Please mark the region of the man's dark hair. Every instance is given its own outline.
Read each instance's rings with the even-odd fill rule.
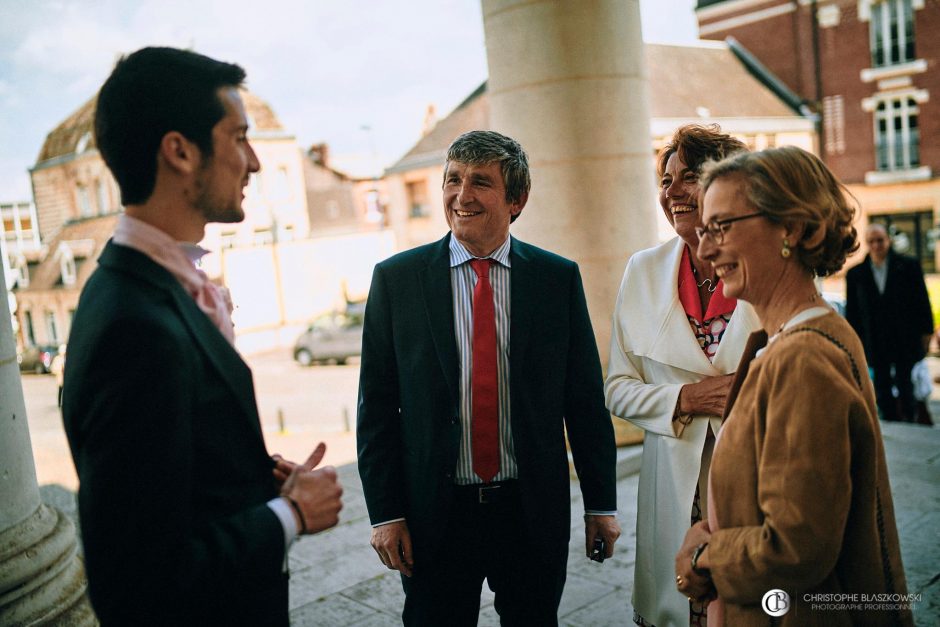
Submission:
[[[156,181],[157,153],[161,140],[168,132],[177,131],[198,146],[204,157],[212,156],[212,128],[225,116],[225,109],[217,94],[219,88],[240,86],[245,78],[245,71],[237,65],[218,61],[190,51],[163,47],[147,47],[121,58],[99,92],[95,120],[95,134],[98,148],[120,187],[122,204],[126,205],[143,203],[152,195]]]
[[[478,131],[466,132],[456,138],[448,149],[444,171],[445,177],[450,162],[454,161],[469,165],[485,165],[496,162],[500,163],[507,203],[519,202],[530,190],[531,182],[527,155],[520,144],[514,139],[493,131]],[[511,222],[517,218],[518,214],[512,217]]]

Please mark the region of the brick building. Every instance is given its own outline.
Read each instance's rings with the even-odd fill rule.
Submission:
[[[750,52],[822,118],[819,130],[819,154],[860,201],[863,212],[861,226],[872,220],[887,224],[897,248],[919,258],[926,272],[937,271],[937,222],[940,217],[940,105],[936,102],[940,92],[940,0],[698,0],[696,11],[701,38],[725,40]]]
[[[328,145],[320,143],[310,147],[304,160],[304,168],[311,233],[319,237],[356,232],[375,231],[384,225],[384,207],[385,183],[383,179],[361,178],[353,177],[331,167]]]

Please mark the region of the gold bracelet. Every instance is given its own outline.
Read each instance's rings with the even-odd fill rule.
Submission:
[[[681,425],[687,426],[691,423],[693,419],[693,413],[684,414],[679,411],[679,406],[678,401],[674,411],[673,420],[679,421]]]

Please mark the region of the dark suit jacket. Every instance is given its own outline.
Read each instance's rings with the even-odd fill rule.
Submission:
[[[249,368],[174,277],[142,253],[109,242],[95,271],[84,289],[73,321],[65,379],[63,412],[65,427],[80,481],[79,509],[91,601],[103,624],[140,625],[287,624],[287,578],[281,571],[285,551],[282,526],[265,503],[276,495],[271,460],[264,446]]]
[[[846,307],[846,318],[862,341],[868,362],[872,364],[897,363],[913,364],[924,357],[922,337],[933,333],[933,322],[931,308],[920,264],[914,259],[889,251],[887,277],[884,295],[878,292],[870,265],[870,255],[861,263],[848,270],[846,277],[847,292]]]
[[[449,235],[437,242],[399,254],[376,266],[366,310],[361,365],[358,423],[359,471],[372,524],[405,517],[414,543],[416,563],[434,556],[444,533],[442,527],[450,505],[460,437],[459,417],[458,352],[455,336],[450,272]],[[510,418],[521,493],[531,535],[543,546],[542,556],[554,562],[566,559],[570,524],[570,501],[565,426],[580,479],[586,510],[615,511],[615,449],[611,420],[604,404],[600,364],[577,264],[514,239],[511,243]]]

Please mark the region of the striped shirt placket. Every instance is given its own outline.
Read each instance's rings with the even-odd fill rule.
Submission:
[[[454,310],[455,334],[460,365],[459,382],[459,415],[461,427],[461,439],[455,481],[459,485],[476,484],[483,482],[472,470],[472,450],[471,371],[473,319],[472,314],[473,291],[478,278],[468,262],[474,258],[453,235],[450,240],[450,269]],[[497,262],[490,268],[490,280],[493,289],[496,320],[498,389],[499,402],[499,444],[500,470],[493,480],[498,481],[517,477],[510,424],[509,372],[510,292],[510,239],[508,239],[488,257]]]

